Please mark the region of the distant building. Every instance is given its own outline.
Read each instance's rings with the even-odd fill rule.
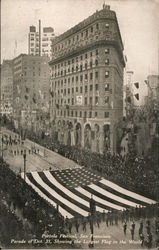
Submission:
[[[19,55],[19,56],[13,59],[13,94],[14,100],[13,104],[14,112],[14,120],[16,128],[24,127],[28,129],[34,129],[36,132],[39,128],[35,127],[38,126],[38,120],[39,122],[39,126],[42,125],[43,115],[48,112],[49,108],[49,81],[50,77],[49,72],[49,64],[48,66],[49,57],[43,56],[44,57],[22,54]]]
[[[158,110],[159,110],[159,75],[148,75],[146,83],[147,81],[148,94],[147,101],[152,108]]]
[[[30,26],[29,30],[28,41],[28,54],[33,55],[39,55],[43,56],[44,55],[50,57],[51,57],[51,52],[52,52],[51,48],[52,40],[53,40],[55,36],[54,33],[54,29],[51,27],[46,27],[42,28],[42,32],[41,29],[41,23],[39,20],[39,30],[37,31],[35,26]]]
[[[1,100],[0,105],[1,103],[0,111],[2,115],[12,116],[13,112],[13,64],[12,60],[4,60],[1,66],[1,92],[0,98]]]
[[[132,110],[137,108],[137,107],[141,105],[140,98],[140,83],[138,82],[134,82],[134,72],[129,70],[128,69],[125,73],[124,78],[124,94],[123,92],[124,100],[124,113],[123,111],[124,116],[129,116]]]
[[[51,84],[51,92],[52,98],[51,102],[50,113],[52,124],[52,130],[60,142],[69,145],[78,145],[95,152],[105,153],[106,151],[116,152],[116,128],[118,121],[123,115],[123,70],[125,63],[123,56],[123,45],[116,15],[114,11],[111,11],[109,6],[104,5],[102,10],[98,11],[71,29],[54,39],[52,49],[52,61],[49,63],[52,69]]]

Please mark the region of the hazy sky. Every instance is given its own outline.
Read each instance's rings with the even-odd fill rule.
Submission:
[[[11,59],[17,56],[21,53],[28,53],[28,38],[29,26],[33,25],[37,26],[40,18],[42,22],[42,26],[51,26],[55,29],[55,34],[60,34],[77,24],[84,19],[93,14],[97,10],[101,10],[104,0],[1,0],[1,61],[4,59]],[[116,12],[122,37],[125,49],[124,52],[127,56],[128,60],[128,69],[134,70],[135,76],[135,80],[145,80],[148,74],[157,74],[159,71],[158,61],[159,57],[159,0],[105,0],[105,3],[111,6],[109,7]],[[16,40],[17,42],[17,48],[15,49]]]

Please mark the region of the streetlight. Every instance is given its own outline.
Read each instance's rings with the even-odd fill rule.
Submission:
[[[95,209],[96,211],[95,206],[95,202],[93,198],[93,196],[91,193],[90,206],[90,222],[91,236],[91,243],[89,245],[90,248],[93,248],[94,246],[94,240],[93,236],[94,232],[93,223],[93,221],[94,223],[93,218],[95,214]]]
[[[24,157],[24,180],[26,180],[26,150],[24,150],[23,159]]]

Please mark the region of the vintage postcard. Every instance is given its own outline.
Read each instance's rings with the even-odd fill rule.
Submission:
[[[0,248],[5,249],[95,249],[159,249],[159,0],[13,0],[1,0],[1,46],[0,117]]]

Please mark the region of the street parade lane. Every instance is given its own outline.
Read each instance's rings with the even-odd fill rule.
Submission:
[[[24,166],[24,160],[23,155],[25,149],[26,151],[26,172],[35,171],[39,171],[51,169],[51,170],[62,169],[71,168],[71,169],[75,168],[80,167],[80,166],[71,160],[64,157],[59,154],[48,149],[27,139],[24,142],[24,144],[20,143],[10,145],[6,145],[4,142],[3,149],[3,156],[5,160],[8,164],[10,164],[12,170],[18,173],[19,171],[23,172]],[[13,140],[17,135],[11,131],[7,130],[3,128],[1,132],[1,138],[3,133],[3,135],[4,135],[11,136]],[[29,151],[30,149],[30,153],[29,155]]]

